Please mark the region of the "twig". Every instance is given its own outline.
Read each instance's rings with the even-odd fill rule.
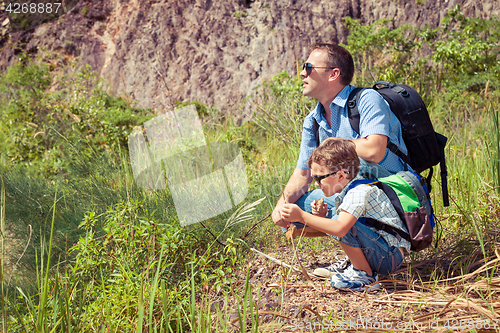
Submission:
[[[257,226],[259,224],[270,217],[272,213],[268,212],[267,211],[267,215],[263,218],[254,224],[245,234],[242,238],[244,240]]]
[[[303,266],[298,256],[298,251],[295,245],[294,240],[293,234],[296,229],[295,225],[291,224],[287,232],[287,237],[290,239],[296,260],[297,260],[299,265],[301,269],[301,271],[304,276],[309,282],[314,283],[313,281]],[[303,231],[300,236],[301,238],[303,234]]]
[[[225,247],[227,245],[222,243],[217,239],[219,238],[215,236],[203,223],[204,222],[200,222],[200,223],[207,232],[213,237],[216,242],[220,244],[220,245]]]
[[[301,271],[300,269],[290,265],[275,258],[263,253],[259,251],[254,248],[251,248],[252,251],[264,257],[281,266],[289,269],[293,269],[295,271],[300,273]]]
[[[299,258],[297,249],[294,242],[294,231],[296,230],[296,226],[294,224],[290,224],[286,233],[286,237],[291,241],[294,255],[301,269],[301,272],[307,280],[313,284],[314,283],[313,281],[307,272],[304,268]],[[282,190],[282,195],[284,199],[284,203],[286,204],[290,191],[285,196],[283,187]],[[303,236],[304,232],[301,232],[299,240]],[[281,188],[281,184],[280,182],[280,186]],[[316,287],[313,288],[317,289]]]

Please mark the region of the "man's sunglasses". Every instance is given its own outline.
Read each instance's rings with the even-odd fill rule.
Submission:
[[[329,174],[318,176],[313,176],[314,181],[318,183],[321,183],[322,180],[330,176],[334,175],[340,171],[341,170],[338,170]],[[344,170],[342,171],[346,174],[348,174],[351,172]]]
[[[338,67],[322,67],[314,66],[310,63],[304,63],[302,70],[305,70],[307,75],[310,75],[312,73],[312,69],[319,68],[323,68],[334,69]]]

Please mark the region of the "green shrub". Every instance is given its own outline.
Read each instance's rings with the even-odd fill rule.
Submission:
[[[31,171],[48,177],[67,172],[68,162],[75,158],[75,153],[89,155],[93,152],[112,152],[115,148],[127,149],[127,138],[132,129],[152,117],[151,112],[135,108],[121,98],[108,95],[98,86],[99,82],[88,66],[71,78],[63,79],[57,92],[47,91],[52,82],[48,66],[25,60],[17,63],[8,69],[7,73],[0,76],[0,138],[4,139],[4,143],[0,149],[0,160],[10,167],[19,164]],[[68,143],[78,149],[68,149]]]

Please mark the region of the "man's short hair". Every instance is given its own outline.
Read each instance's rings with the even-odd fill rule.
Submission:
[[[346,139],[336,138],[330,137],[323,141],[312,153],[308,161],[308,166],[311,170],[312,162],[328,168],[332,171],[336,171],[341,169],[349,171],[348,179],[352,179],[358,174],[360,162],[356,151],[356,147],[353,141]]]
[[[353,78],[354,72],[354,64],[352,56],[348,50],[341,46],[335,44],[329,43],[315,43],[311,48],[311,52],[315,50],[320,49],[326,51],[328,55],[328,66],[331,67],[339,68],[341,74],[340,79],[342,84],[346,85],[350,84]]]

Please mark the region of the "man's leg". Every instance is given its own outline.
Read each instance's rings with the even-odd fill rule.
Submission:
[[[322,198],[324,199],[324,202],[328,204],[328,212],[326,216],[327,218],[331,218],[334,210],[335,204],[335,195],[331,197],[326,197],[321,189],[315,189],[307,192],[297,200],[296,204],[305,212],[312,213],[312,209],[311,204],[314,200]],[[294,237],[322,237],[326,236],[326,234],[315,229],[307,226],[299,222],[292,222],[296,227],[297,229],[294,233]],[[285,228],[282,228],[283,232],[287,232]]]

